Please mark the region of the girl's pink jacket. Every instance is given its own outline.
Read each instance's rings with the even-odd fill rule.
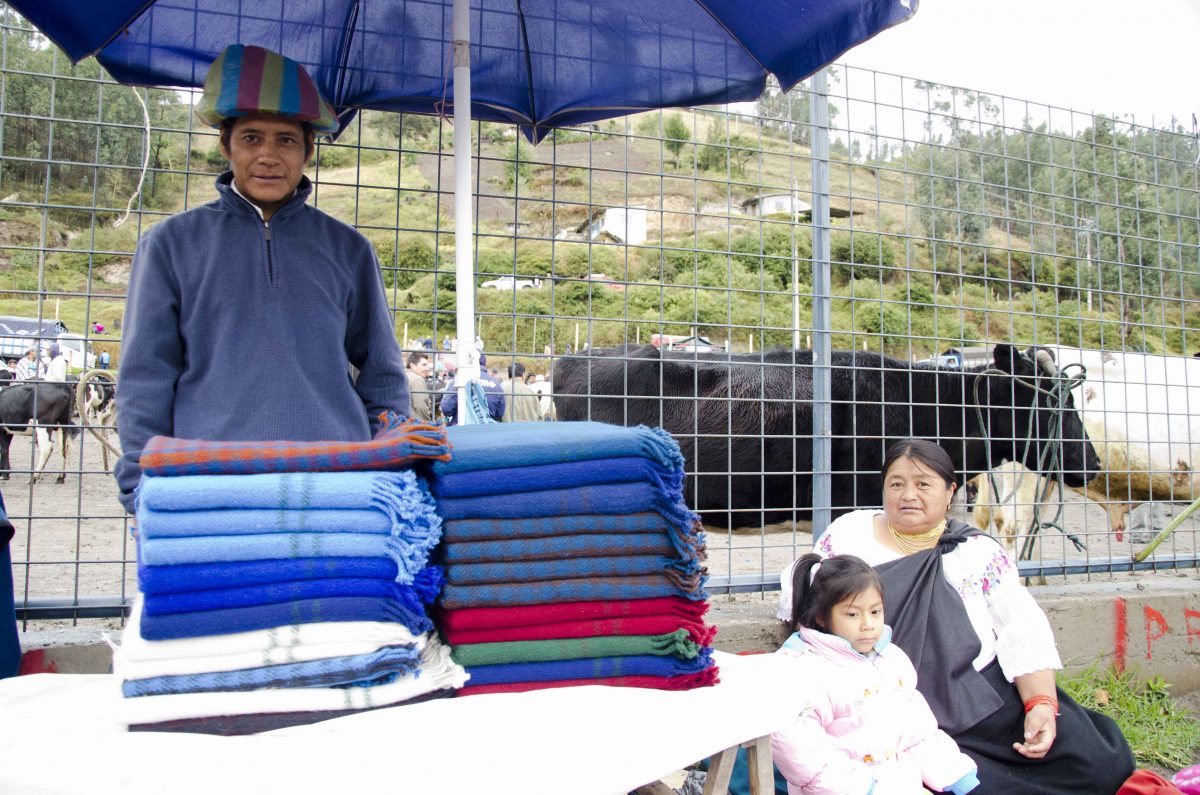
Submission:
[[[809,691],[808,703],[789,728],[772,736],[773,759],[788,781],[790,795],[882,795],[923,793],[923,786],[936,791],[967,792],[976,785],[975,765],[941,729],[922,695],[915,688],[917,675],[906,653],[890,643],[891,630],[887,627],[871,655],[859,654],[842,638],[804,627],[792,636],[777,653],[795,661],[797,685]]]

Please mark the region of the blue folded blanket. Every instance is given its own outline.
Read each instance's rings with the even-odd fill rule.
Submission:
[[[154,616],[143,613],[140,620],[141,636],[147,640],[163,640],[229,634],[299,624],[348,621],[380,621],[401,623],[414,634],[422,634],[431,630],[434,626],[425,613],[412,610],[396,599],[379,597],[331,597],[199,612]]]
[[[595,422],[537,422],[533,423],[497,423],[455,426],[447,430],[447,438],[453,449],[452,460],[433,462],[432,471],[437,477],[459,472],[625,457],[643,457],[653,460],[666,469],[682,469],[684,460],[677,443],[663,430],[644,426],[624,427]]]
[[[470,686],[527,682],[603,678],[640,675],[667,677],[701,672],[712,665],[711,648],[703,647],[696,659],[684,660],[674,656],[638,655],[486,665],[467,667]]]
[[[478,585],[446,585],[437,604],[446,611],[477,607],[500,607],[582,601],[620,601],[664,597],[683,596],[695,602],[708,598],[702,586],[707,576],[700,573],[683,578],[660,573],[649,575],[583,578],[529,582],[484,584]]]
[[[300,532],[384,534],[403,535],[405,527],[381,511],[368,509],[340,510],[298,510],[236,509],[193,511],[155,511],[140,503],[137,514],[139,534],[148,539],[181,537]]]
[[[442,498],[438,500],[438,512],[444,520],[542,517],[585,513],[606,514],[627,514],[656,511],[683,528],[690,528],[699,518],[687,508],[681,498],[669,494],[660,485],[643,481],[628,482],[530,492],[503,499],[492,496],[457,498]]]
[[[216,536],[146,539],[138,535],[139,566],[150,566],[283,559],[339,557],[382,557],[394,561],[398,567],[396,581],[402,584],[410,583],[414,575],[427,564],[433,542],[415,544],[387,535],[348,533],[272,533],[255,535]]]
[[[637,481],[660,482],[666,487],[672,487],[682,496],[683,472],[677,469],[667,469],[649,459],[640,457],[625,457],[528,466],[517,466],[503,469],[479,470],[453,473],[433,478],[429,484],[431,492],[438,498],[455,498],[511,494],[610,483]]]
[[[459,542],[574,535],[581,533],[610,533],[679,532],[674,523],[670,523],[658,512],[642,512],[625,515],[601,514],[576,514],[561,516],[514,519],[502,519],[496,518],[447,520],[443,522],[443,543],[447,545]]]
[[[368,471],[364,472],[294,472],[241,475],[198,475],[171,477],[146,477],[138,487],[138,504],[154,511],[192,511],[222,509],[248,509],[295,510],[370,509],[402,513],[410,502],[420,502],[425,499],[419,481],[411,471],[386,472]]]
[[[185,693],[242,691],[270,688],[342,687],[382,684],[417,670],[421,653],[412,645],[386,646],[367,654],[337,657],[229,671],[183,675],[169,675],[122,681],[122,691],[125,697],[133,697]]]
[[[339,578],[304,580],[179,593],[143,596],[143,615],[164,615],[215,610],[320,598],[360,596],[391,598],[398,600],[409,610],[416,612],[423,610],[422,604],[431,604],[439,593],[444,577],[440,567],[430,566],[417,573],[411,585],[401,585],[390,579],[376,578]]]
[[[585,534],[526,539],[514,539],[466,542],[442,545],[445,563],[482,563],[504,561],[552,560],[573,557],[593,557],[647,555],[672,556],[676,551],[668,537],[660,533],[614,533],[610,534]]]
[[[395,579],[399,572],[395,561],[382,557],[318,557],[288,559],[239,561],[174,565],[144,565],[138,567],[139,590],[146,595],[178,593],[301,580],[332,578],[372,578]]]
[[[695,560],[685,560],[664,556],[633,556],[572,558],[531,561],[467,563],[448,566],[445,573],[447,582],[459,585],[516,582],[603,576],[618,576],[652,574],[672,568],[687,575],[699,571],[700,563]]]

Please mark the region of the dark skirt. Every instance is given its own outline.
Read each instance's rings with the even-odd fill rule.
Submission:
[[[1001,708],[978,724],[954,737],[962,751],[976,762],[981,784],[971,795],[1113,795],[1133,772],[1135,765],[1130,747],[1113,720],[1081,706],[1059,688],[1057,693],[1060,715],[1057,719],[1057,735],[1049,753],[1041,759],[1028,759],[1014,750],[1012,744],[1022,739],[1024,720],[1023,704],[1016,687],[1005,679],[999,663],[994,661],[980,673],[1004,701]]]

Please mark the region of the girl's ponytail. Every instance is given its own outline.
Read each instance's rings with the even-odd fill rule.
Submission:
[[[799,558],[793,566],[792,577],[792,618],[790,631],[795,632],[802,626],[814,628],[807,616],[808,610],[812,602],[811,594],[812,590],[811,586],[812,574],[814,567],[821,563],[822,559],[817,553],[807,553]]]

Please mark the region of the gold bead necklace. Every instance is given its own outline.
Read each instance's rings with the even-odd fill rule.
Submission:
[[[920,533],[908,534],[898,531],[890,521],[886,522],[889,532],[896,546],[906,555],[930,549],[936,546],[938,540],[945,530],[946,522],[944,519],[931,529]]]

